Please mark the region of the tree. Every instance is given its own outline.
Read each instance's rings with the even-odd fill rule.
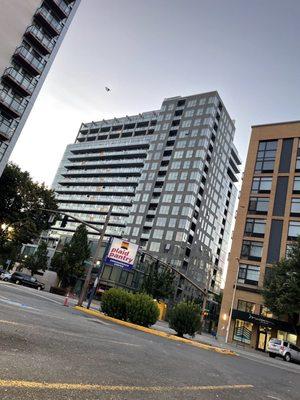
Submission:
[[[49,229],[52,223],[49,222],[50,213],[41,209],[57,209],[57,203],[54,196],[54,191],[47,188],[44,184],[40,184],[33,181],[28,172],[22,171],[16,164],[10,163],[6,167],[0,179],[0,227],[0,257],[5,260],[5,257],[15,259],[20,250],[23,243],[27,243],[38,237],[43,230]]]
[[[171,329],[174,329],[179,337],[183,337],[184,334],[187,334],[191,336],[194,336],[196,332],[200,329],[201,323],[201,310],[197,304],[190,302],[181,302],[174,306],[174,308],[170,311],[169,318],[169,325]]]
[[[56,253],[52,259],[51,264],[52,268],[57,274],[60,280],[60,284],[64,287],[74,284],[78,278],[82,277],[84,273],[84,263],[90,256],[90,249],[88,239],[88,234],[85,226],[82,224],[77,227],[69,243],[66,243],[63,248],[61,253]]]
[[[289,316],[289,321],[295,325],[296,325],[299,317],[300,309],[300,239],[299,237],[293,245],[287,257],[287,258],[281,260],[271,268],[268,278],[265,283],[265,287],[263,293],[266,307],[275,315],[280,318],[285,315]]]
[[[36,273],[40,270],[45,271],[47,267],[48,252],[47,251],[47,243],[42,241],[39,245],[35,253],[31,255],[28,256],[23,263],[23,266],[31,271],[31,275],[37,274]]]
[[[154,298],[158,300],[164,300],[169,298],[173,295],[174,291],[174,272],[168,269],[163,269],[159,271],[154,264],[150,268],[150,272],[144,279],[142,284],[141,291],[146,293]]]

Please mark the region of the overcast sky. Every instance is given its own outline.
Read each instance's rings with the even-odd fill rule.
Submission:
[[[179,95],[184,96],[214,90],[218,90],[232,118],[236,120],[235,142],[244,161],[246,155],[251,125],[300,119],[300,23],[300,0],[82,0],[80,6],[51,69],[11,158],[15,162],[31,173],[35,180],[51,184],[66,145],[74,141],[81,123],[132,114],[159,108],[164,98]],[[104,90],[105,85],[113,89],[109,94]]]

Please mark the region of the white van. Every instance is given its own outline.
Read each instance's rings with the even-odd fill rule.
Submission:
[[[289,362],[293,360],[295,361],[299,361],[300,363],[300,348],[299,348],[293,344],[287,341],[275,338],[271,338],[269,342],[268,347],[268,352],[270,357],[274,358],[277,356],[282,357],[285,361]]]

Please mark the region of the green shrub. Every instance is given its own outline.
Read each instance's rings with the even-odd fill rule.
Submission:
[[[201,311],[198,305],[190,302],[182,302],[173,307],[169,315],[169,326],[176,331],[178,336],[183,337],[184,334],[187,334],[191,336],[194,336],[196,332],[200,329],[201,321]]]
[[[101,307],[102,311],[109,316],[115,318],[124,320],[128,320],[128,313],[131,301],[132,301],[132,294],[122,289],[113,288],[104,292],[102,296]]]
[[[157,321],[159,314],[159,310],[157,305],[150,296],[143,294],[133,294],[121,289],[113,288],[103,293],[101,307],[102,311],[109,316],[119,319],[132,322],[133,323],[144,326],[148,326],[152,325]]]
[[[131,301],[129,309],[128,318],[130,322],[143,326],[148,327],[152,325],[157,321],[159,314],[159,309],[157,305],[150,296],[142,293],[138,294],[134,294]]]

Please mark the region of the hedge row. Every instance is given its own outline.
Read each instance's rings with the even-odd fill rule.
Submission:
[[[103,293],[102,297],[101,306],[103,312],[109,316],[126,321],[147,327],[151,326],[157,321],[159,314],[159,310],[157,305],[149,295],[139,293],[137,294],[130,293],[121,289],[113,288]]]

